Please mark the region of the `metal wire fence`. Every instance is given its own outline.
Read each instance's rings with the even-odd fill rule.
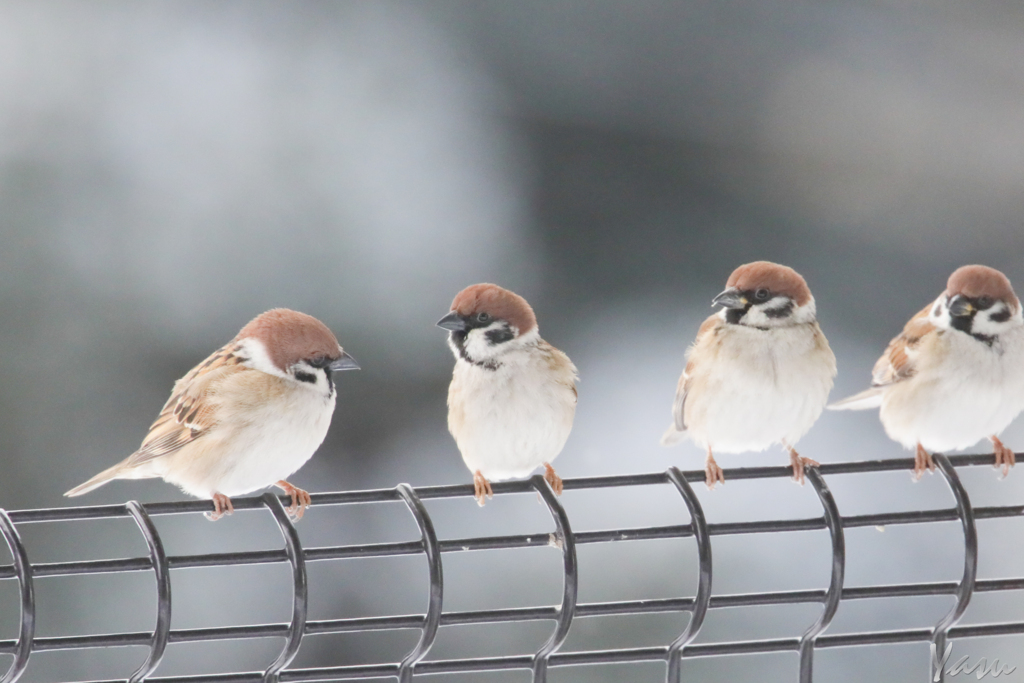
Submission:
[[[950,508],[842,516],[824,477],[910,469],[911,458],[828,464],[809,469],[807,477],[822,506],[820,517],[709,523],[691,484],[704,481],[704,472],[673,469],[658,473],[564,480],[565,490],[667,485],[678,492],[690,513],[687,524],[574,532],[568,514],[542,477],[494,484],[495,495],[536,492],[552,516],[554,532],[440,540],[423,500],[473,496],[472,485],[414,487],[312,494],[314,506],[333,506],[394,501],[404,502],[419,528],[420,538],[412,541],[305,548],[279,497],[271,494],[234,500],[236,510],[266,508],[276,522],[284,539],[283,549],[167,556],[152,517],[173,514],[200,514],[211,509],[210,501],[115,505],[0,512],[0,528],[14,561],[0,567],[0,581],[16,581],[20,592],[20,618],[17,638],[0,642],[0,683],[13,683],[23,674],[31,659],[48,651],[148,645],[148,658],[135,672],[125,672],[129,681],[180,682],[332,681],[393,677],[404,683],[419,675],[518,669],[532,671],[532,681],[545,682],[551,667],[640,662],[664,662],[668,683],[681,682],[684,659],[756,653],[793,652],[799,659],[799,682],[808,683],[813,680],[815,651],[862,645],[931,642],[932,658],[921,663],[922,680],[941,680],[944,675],[936,657],[952,639],[1024,633],[1024,621],[957,626],[975,593],[1024,590],[1024,577],[978,580],[978,520],[1021,517],[1024,505],[973,508],[955,467],[991,465],[992,455],[935,456],[936,464],[956,503]],[[172,629],[171,572],[185,568],[260,564],[287,563],[292,570],[292,612],[290,622],[209,628]],[[35,580],[45,577],[149,571],[156,576],[156,622],[152,631],[37,638]],[[307,563],[422,554],[430,570],[426,613],[309,621]],[[578,545],[655,539],[692,539],[697,551],[698,579],[695,594],[687,597],[578,604]],[[562,595],[559,605],[467,611],[444,611],[444,558],[447,553],[549,546],[561,549]],[[846,549],[844,531],[856,527],[925,524],[960,520],[963,534],[963,575],[959,581],[845,586]],[[831,574],[828,588],[736,594],[713,594],[713,536],[828,530],[831,541]],[[149,557],[32,564],[18,529],[21,525],[63,523],[113,517],[132,517],[149,547]],[[278,656],[266,670],[179,677],[153,677],[169,643],[276,637],[284,642]],[[401,660],[372,664],[288,669],[306,635],[392,630],[420,629],[419,641]],[[537,651],[518,655],[426,660],[441,626],[541,620],[555,623],[550,636]],[[652,613],[689,613],[687,624],[675,639],[663,646],[577,651],[560,650],[576,618]],[[954,606],[931,628],[828,634],[828,629],[842,601],[932,595],[953,595]],[[740,641],[696,642],[709,611],[728,608],[804,603],[821,604],[820,616],[801,634],[790,637]],[[725,470],[729,480],[789,477],[789,467],[762,467]]]

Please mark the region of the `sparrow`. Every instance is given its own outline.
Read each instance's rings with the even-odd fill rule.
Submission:
[[[326,436],[337,398],[332,372],[359,369],[354,359],[343,350],[329,328],[312,316],[286,309],[272,309],[253,319],[231,340],[177,381],[169,398],[139,448],[126,459],[67,492],[66,496],[80,496],[114,479],[162,478],[194,496],[213,499],[212,521],[234,511],[230,498],[275,484],[292,497],[288,513],[299,519],[310,504],[309,494],[284,480],[309,460]]]
[[[576,386],[577,370],[566,354],[540,338],[535,313],[523,297],[493,284],[484,283],[467,287],[454,298],[450,311],[436,325],[449,331],[448,343],[456,359],[448,395],[448,427],[474,480],[475,498],[481,507],[493,494],[490,482],[525,477],[543,464],[546,480],[558,495],[562,490],[562,482],[550,464],[562,450],[572,428],[577,400]]]
[[[889,437],[915,452],[914,477],[919,480],[925,470],[935,471],[931,452],[964,449],[987,437],[993,442],[996,468],[1001,468],[1005,477],[1015,462],[1015,453],[1001,442],[998,436],[1024,408],[1024,322],[1021,305],[1007,277],[999,271],[982,265],[966,265],[953,272],[940,296],[910,319],[900,334],[892,340],[872,370],[872,388],[829,406],[833,410],[856,410],[880,407],[880,419]]]
[[[816,320],[816,303],[803,277],[788,267],[763,260],[739,266],[728,278],[726,289],[711,302],[724,308],[704,321],[692,346],[687,351],[685,368],[679,381],[672,411],[674,420],[661,439],[662,446],[674,445],[687,436],[706,451],[706,483],[709,489],[725,479],[714,457],[714,453],[761,451],[777,442],[789,451],[794,480],[803,484],[805,467],[820,464],[798,454],[794,446],[816,421],[824,408],[836,374],[836,360]]]

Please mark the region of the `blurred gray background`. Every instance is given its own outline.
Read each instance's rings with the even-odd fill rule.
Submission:
[[[685,349],[733,267],[756,258],[786,262],[807,277],[840,365],[834,399],[866,387],[872,362],[909,316],[938,295],[954,267],[988,263],[1024,286],[1024,7],[1018,3],[730,0],[331,2],[26,2],[0,2],[0,508],[63,507],[62,492],[134,451],[176,379],[266,308],[287,306],[324,319],[364,369],[341,376],[334,424],[318,455],[291,481],[313,491],[470,482],[446,427],[445,393],[453,361],[435,324],[459,289],[477,281],[495,281],[527,297],[537,311],[543,336],[574,358],[581,376],[576,427],[556,466],[563,477],[701,468],[697,447],[659,448]],[[40,637],[150,629],[154,618],[152,576],[141,574],[38,580]],[[174,574],[175,628],[287,621],[290,596],[287,567],[184,570]],[[423,612],[427,598],[424,560],[411,557],[312,564],[312,619]],[[693,543],[664,541],[581,547],[581,602],[693,595],[696,577]],[[560,555],[552,549],[446,554],[447,610],[555,603],[560,591]],[[830,559],[826,532],[715,539],[715,593],[825,587]],[[848,586],[960,578],[963,534],[952,524],[849,531]],[[143,555],[146,548],[130,520],[21,526],[33,562]],[[577,530],[685,523],[685,507],[671,490],[568,492],[563,499]],[[307,546],[413,539],[418,531],[401,505],[314,508],[299,527]],[[896,474],[835,477],[830,481],[844,514],[948,506],[952,499],[940,478]],[[698,491],[711,522],[820,515],[812,489],[765,480]],[[547,531],[551,521],[533,496],[505,496],[480,510],[469,500],[429,504],[442,538]],[[266,514],[248,512],[214,525],[192,516],[157,519],[171,555],[280,546],[280,537]],[[924,681],[929,649],[921,644],[819,651],[816,681]],[[869,413],[826,413],[801,444],[803,454],[824,462],[905,455]],[[578,619],[566,650],[668,644],[685,625],[685,615]],[[279,640],[171,646],[158,676],[262,669],[277,655]],[[844,603],[830,632],[932,626],[953,604],[950,596]],[[431,658],[532,652],[548,637],[550,622],[443,629]],[[821,608],[806,606],[713,611],[699,642],[800,635]],[[406,633],[309,637],[293,667],[397,661],[419,636]],[[143,648],[35,654],[24,681],[66,681],[125,676],[145,658]],[[683,674],[704,681],[796,681],[795,654],[688,660]],[[1024,575],[1020,522],[986,522],[980,527],[983,579]],[[1002,481],[987,467],[962,472],[976,505],[1020,503],[1024,471]],[[76,505],[183,499],[175,488],[156,482],[112,482]],[[552,681],[660,681],[662,664],[553,669]],[[959,641],[953,656],[998,657],[1020,668],[1004,680],[1024,681],[1024,637]],[[1021,620],[1024,599],[1013,593],[976,596],[966,622]],[[0,639],[16,637],[16,585],[0,582]],[[758,455],[723,456],[724,467],[787,462],[780,448]],[[527,681],[527,671],[429,680]],[[1024,448],[1019,422],[1004,435],[1009,445]]]

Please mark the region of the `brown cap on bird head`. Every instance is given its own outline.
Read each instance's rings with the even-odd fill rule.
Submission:
[[[336,360],[342,357],[343,352],[335,336],[327,326],[317,319],[306,314],[283,308],[270,310],[258,316],[241,329],[235,339],[255,338],[263,343],[271,360],[279,369],[284,370],[299,361],[320,358]]]
[[[1014,307],[1019,307],[1019,302],[1007,277],[1001,271],[982,265],[970,265],[959,268],[951,274],[947,283],[946,294],[950,297],[960,295],[971,299],[987,296],[999,301],[1003,301]]]
[[[508,290],[490,283],[482,283],[470,286],[461,291],[453,300],[451,310],[461,316],[467,318],[485,311],[494,319],[504,320],[517,329],[520,336],[537,327],[536,317],[533,310],[524,298]]]
[[[766,287],[772,294],[781,294],[789,297],[799,306],[803,306],[811,300],[811,293],[807,284],[803,277],[790,267],[766,261],[757,261],[740,266],[734,270],[727,282],[727,287],[734,287],[740,291],[751,291]]]

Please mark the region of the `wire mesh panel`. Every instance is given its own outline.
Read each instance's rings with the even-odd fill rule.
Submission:
[[[392,489],[313,494],[313,506],[347,506],[387,502],[405,505],[419,531],[418,538],[400,541],[307,547],[277,495],[269,494],[235,500],[237,511],[264,509],[284,537],[278,548],[184,555],[168,555],[153,519],[165,515],[199,515],[211,509],[210,501],[118,505],[0,512],[0,530],[12,557],[12,564],[0,565],[0,581],[17,584],[20,615],[4,613],[3,620],[16,622],[17,637],[0,641],[0,683],[13,683],[49,651],[146,646],[149,652],[142,664],[119,679],[133,681],[334,681],[389,677],[405,682],[435,674],[520,670],[533,681],[545,682],[554,668],[644,662],[661,663],[669,683],[683,681],[686,660],[760,653],[789,653],[798,663],[795,680],[806,683],[815,679],[815,653],[828,649],[903,643],[929,643],[931,652],[920,660],[921,680],[944,680],[944,654],[952,640],[1024,633],[1024,621],[959,625],[975,594],[1024,590],[1024,576],[979,580],[978,521],[1022,516],[1024,505],[973,507],[955,467],[991,465],[992,455],[934,456],[949,491],[951,504],[945,508],[843,515],[825,479],[843,475],[903,471],[912,467],[911,458],[827,464],[807,472],[822,513],[808,517],[717,522],[707,516],[691,484],[704,482],[704,472],[673,469],[657,473],[564,480],[565,491],[589,490],[600,496],[622,487],[666,487],[679,497],[690,515],[677,524],[590,530],[574,529],[565,508],[540,475],[522,481],[493,484],[496,496],[527,494],[538,498],[551,517],[551,527],[526,534],[441,538],[424,501],[472,497],[472,485],[412,487],[403,483]],[[291,615],[288,622],[194,628],[172,628],[171,573],[193,567],[231,567],[278,564],[290,567]],[[155,577],[156,620],[151,630],[41,637],[37,632],[37,584],[52,577],[147,572]],[[963,569],[959,580],[846,586],[847,530],[865,527],[933,524],[959,521]],[[423,613],[309,620],[310,563],[341,563],[359,558],[386,558],[420,555],[427,566]],[[584,546],[676,538],[693,545],[697,582],[692,596],[580,603],[580,548]],[[446,610],[445,559],[453,554],[546,547],[561,555],[561,599],[557,604],[478,610]],[[815,588],[738,593],[715,592],[714,539],[729,536],[765,536],[804,531],[827,532],[830,551],[828,585]],[[31,562],[34,550],[22,539],[26,525],[73,525],[87,520],[119,517],[133,519],[147,546],[149,555],[119,559]],[[168,677],[159,675],[159,665],[170,643],[273,638],[281,647],[275,659],[261,670]],[[420,637],[403,657],[390,661],[289,669],[305,640],[322,634],[387,632],[416,629]],[[432,659],[428,657],[443,627],[550,621],[550,633],[536,650],[508,655]],[[828,631],[842,603],[914,596],[951,596],[948,612],[929,627],[835,633]],[[664,645],[579,649],[562,649],[579,620],[658,613],[689,615],[684,627]],[[728,640],[701,638],[707,617],[716,610],[802,604],[818,606],[815,618],[800,631],[785,637]],[[727,481],[785,478],[792,474],[788,467],[726,469]]]

